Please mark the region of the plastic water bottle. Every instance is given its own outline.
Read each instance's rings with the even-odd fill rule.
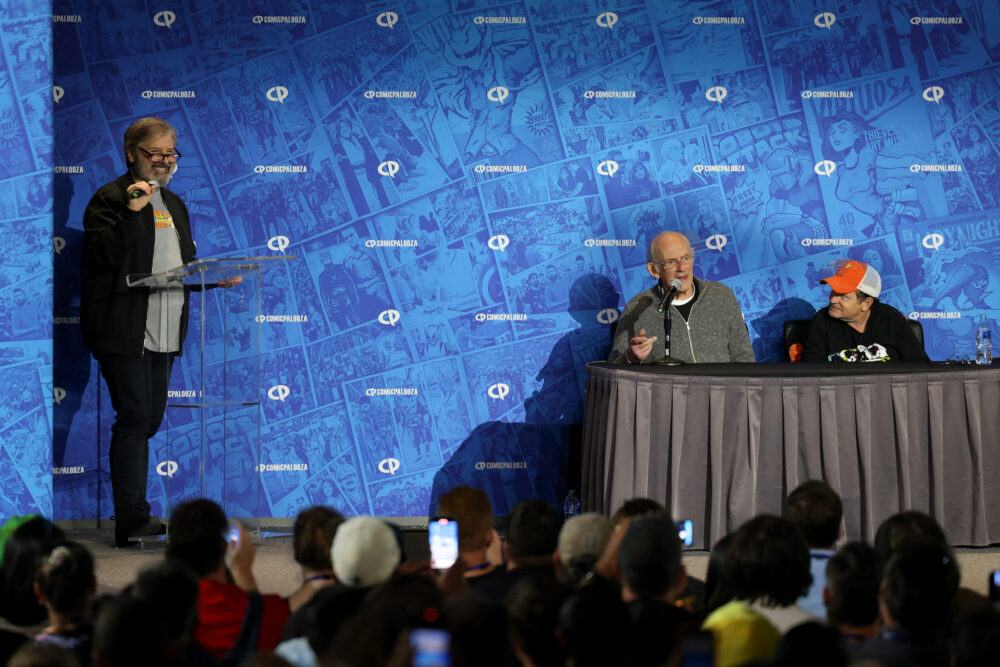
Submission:
[[[581,511],[581,504],[580,500],[576,495],[574,490],[571,489],[564,502],[564,521],[574,516],[580,515]]]
[[[980,316],[976,329],[976,363],[982,365],[989,365],[992,360],[991,332],[986,314]]]

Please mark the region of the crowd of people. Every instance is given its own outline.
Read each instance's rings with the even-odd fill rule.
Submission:
[[[906,510],[883,521],[872,543],[843,541],[843,506],[836,492],[822,481],[808,481],[787,495],[782,516],[759,515],[713,545],[704,582],[687,575],[677,525],[660,504],[644,497],[628,501],[610,518],[590,513],[563,519],[549,504],[523,499],[507,514],[500,537],[487,494],[461,485],[440,496],[437,512],[457,520],[459,560],[444,572],[406,556],[401,530],[371,515],[346,519],[332,508],[317,505],[300,513],[294,525],[293,556],[302,573],[301,586],[287,596],[260,593],[253,572],[255,546],[250,534],[211,500],[195,498],[178,506],[170,518],[165,556],[147,564],[121,593],[98,595],[93,554],[44,517],[11,518],[0,530],[0,661],[10,666],[247,665],[363,667],[425,665],[528,667],[667,665],[803,665],[966,666],[996,664],[1000,651],[1000,610],[987,598],[960,586],[959,566],[940,526],[929,515]],[[434,641],[430,656],[421,652],[428,632]]]

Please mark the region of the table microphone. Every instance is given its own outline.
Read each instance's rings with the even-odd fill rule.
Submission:
[[[146,195],[144,191],[140,189],[135,189],[130,194],[130,198],[135,199],[139,198]],[[150,180],[146,183],[152,188],[150,189],[155,191],[159,186],[158,182],[155,180]]]

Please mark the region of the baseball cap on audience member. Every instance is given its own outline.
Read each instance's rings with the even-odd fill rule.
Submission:
[[[344,585],[356,587],[367,587],[379,584],[387,580],[393,573],[401,560],[401,551],[392,529],[382,520],[369,516],[360,516],[349,519],[340,525],[334,537],[331,553],[334,572],[338,580]]]
[[[820,283],[829,285],[836,293],[845,294],[859,290],[870,296],[877,298],[881,291],[882,282],[879,273],[871,266],[863,262],[853,260],[849,260],[840,265],[835,275],[820,280]]]
[[[605,547],[611,536],[612,526],[610,520],[596,513],[586,513],[571,518],[565,522],[559,534],[558,543],[558,550],[561,563],[566,567],[576,558],[583,556],[599,557],[603,552]]]

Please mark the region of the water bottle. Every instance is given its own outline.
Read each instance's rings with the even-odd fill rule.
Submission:
[[[986,314],[980,316],[976,329],[976,363],[982,365],[989,365],[992,359],[991,332]]]
[[[581,504],[580,500],[576,495],[574,490],[571,489],[564,502],[564,521],[574,516],[580,515],[581,511]]]

